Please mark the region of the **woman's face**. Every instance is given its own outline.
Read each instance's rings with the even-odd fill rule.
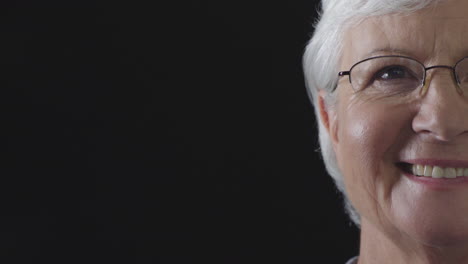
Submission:
[[[339,167],[343,173],[349,198],[361,215],[363,225],[396,241],[403,247],[419,244],[442,247],[462,243],[468,244],[468,177],[448,178],[416,177],[409,172],[411,164],[443,168],[468,168],[468,92],[462,95],[458,92],[451,70],[444,68],[427,70],[427,92],[419,97],[388,97],[369,92],[355,93],[346,77],[341,78],[337,89],[338,97],[337,104],[326,112],[329,121],[326,125],[331,136]],[[434,65],[453,65],[468,54],[468,1],[451,1],[435,8],[431,8],[409,15],[392,15],[370,18],[347,31],[341,63],[341,70],[349,70],[354,63],[370,57],[381,55],[404,55],[416,59],[428,67]]]

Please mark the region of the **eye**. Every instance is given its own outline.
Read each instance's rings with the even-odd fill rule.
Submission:
[[[395,66],[389,66],[377,72],[374,76],[375,79],[381,81],[399,80],[408,78],[412,78],[414,77],[406,67],[397,65],[393,65]]]

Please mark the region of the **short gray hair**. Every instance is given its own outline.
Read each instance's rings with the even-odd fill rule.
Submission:
[[[339,191],[343,194],[345,208],[351,220],[358,226],[360,226],[360,217],[358,213],[354,208],[348,198],[346,192],[343,177],[337,164],[336,157],[328,134],[320,119],[317,94],[319,89],[324,90],[327,94],[325,100],[327,108],[334,104],[334,99],[331,93],[332,89],[336,86],[338,79],[339,64],[342,53],[342,44],[344,33],[350,27],[369,17],[390,14],[408,14],[435,4],[442,0],[322,0],[319,14],[319,18],[315,24],[315,31],[306,48],[303,58],[303,65],[307,90],[314,107],[319,130],[319,139],[320,147],[325,166],[328,172],[333,179]]]

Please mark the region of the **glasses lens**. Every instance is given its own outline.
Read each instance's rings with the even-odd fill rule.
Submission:
[[[411,92],[421,86],[423,82],[425,71],[424,66],[418,62],[409,58],[394,56],[390,56],[386,57],[377,57],[362,61],[354,66],[351,70],[351,81],[354,91],[361,91],[368,90],[374,92],[380,92],[386,94],[398,94]]]
[[[457,63],[456,68],[455,66],[455,71],[460,88],[465,92],[468,92],[468,58],[464,58],[464,59]]]

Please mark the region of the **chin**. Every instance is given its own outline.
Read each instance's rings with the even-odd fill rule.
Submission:
[[[454,247],[468,245],[468,226],[463,227],[459,228],[451,228],[436,226],[429,226],[418,231],[414,236],[419,239],[419,242],[424,245],[431,247],[439,248]]]
[[[435,210],[428,214],[418,214],[418,210],[414,211],[408,218],[400,219],[402,221],[395,221],[396,223],[400,222],[400,226],[396,227],[411,239],[419,244],[431,247],[440,248],[468,245],[468,219],[464,218],[457,218],[457,213],[450,213],[446,211],[434,209]]]

